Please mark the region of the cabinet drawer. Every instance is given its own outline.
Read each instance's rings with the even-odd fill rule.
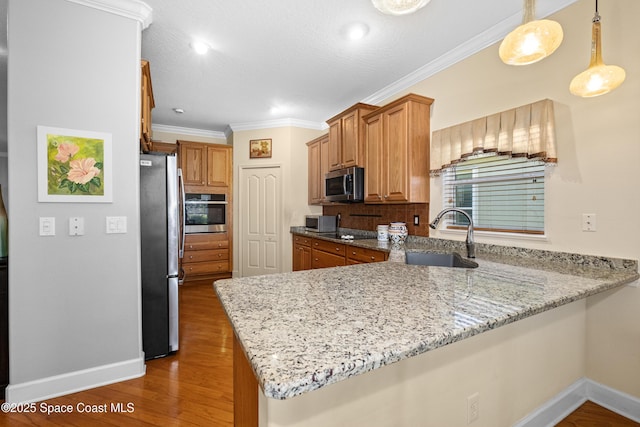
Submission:
[[[346,266],[346,261],[344,255],[337,255],[313,249],[312,252],[312,269],[341,266]]]
[[[348,259],[360,262],[378,262],[387,260],[387,255],[385,252],[372,249],[363,248],[357,247],[348,247],[346,250]]]
[[[182,260],[184,264],[195,262],[206,262],[224,260],[229,260],[229,249],[210,249],[208,250],[192,250],[186,251]]]
[[[199,275],[200,274],[209,274],[227,272],[229,271],[229,262],[227,260],[223,261],[203,262],[197,263],[187,263],[183,264],[183,268],[187,276],[191,274]]]
[[[229,242],[226,233],[204,233],[200,234],[188,234],[185,238],[185,251],[194,250],[222,249],[229,247]]]
[[[324,240],[316,239],[312,239],[312,247],[314,250],[318,250],[326,252],[331,254],[335,254],[339,255],[343,257],[345,256],[345,244],[339,244]]]
[[[311,246],[312,238],[296,235],[295,234],[293,240],[294,244],[297,244],[310,247]]]

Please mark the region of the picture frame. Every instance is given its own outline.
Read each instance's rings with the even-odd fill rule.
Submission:
[[[38,202],[106,203],[112,203],[112,137],[110,133],[42,126],[37,126]]]
[[[255,140],[250,140],[249,152],[250,158],[272,158],[272,139],[257,139]]]

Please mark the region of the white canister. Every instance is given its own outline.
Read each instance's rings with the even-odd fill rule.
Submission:
[[[388,233],[389,227],[388,225],[378,225],[377,228],[377,240],[380,241],[388,241],[389,237]]]

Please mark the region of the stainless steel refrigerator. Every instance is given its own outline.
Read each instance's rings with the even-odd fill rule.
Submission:
[[[180,240],[178,173],[176,155],[171,155],[150,153],[140,155],[140,215],[141,249],[142,301],[142,327],[143,349],[147,360],[167,355],[178,350],[179,339],[178,332],[178,264]]]

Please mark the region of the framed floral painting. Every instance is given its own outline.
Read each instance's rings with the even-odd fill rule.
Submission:
[[[111,134],[98,132],[38,126],[37,130],[38,158],[38,202],[80,202],[107,203],[112,202],[112,175]]]
[[[272,158],[272,139],[259,139],[257,140],[250,140],[250,158]]]

